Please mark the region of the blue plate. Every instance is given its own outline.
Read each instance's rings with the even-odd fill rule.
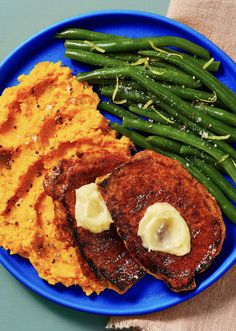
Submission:
[[[89,68],[83,65],[79,65],[64,57],[64,49],[62,40],[54,39],[55,33],[67,27],[81,27],[93,30],[135,37],[157,35],[173,35],[183,37],[206,47],[217,60],[221,61],[222,65],[221,70],[217,74],[218,78],[236,92],[235,78],[236,74],[236,64],[214,44],[197,32],[184,25],[163,17],[154,14],[132,11],[106,11],[92,13],[73,18],[54,25],[36,35],[17,48],[0,66],[0,92],[7,87],[17,84],[17,77],[23,73],[29,73],[36,63],[43,61],[60,61],[67,66],[71,67],[74,73]],[[4,267],[26,286],[40,295],[59,304],[78,310],[92,313],[112,315],[129,315],[149,313],[161,310],[180,303],[196,295],[219,279],[236,261],[236,226],[225,220],[227,228],[226,239],[222,251],[208,270],[204,273],[196,277],[198,287],[193,291],[181,294],[171,292],[163,283],[147,275],[124,295],[119,295],[110,290],[106,290],[98,296],[87,297],[77,285],[67,288],[61,285],[51,286],[38,277],[37,273],[28,260],[16,255],[12,256],[5,250],[0,249],[0,261]]]

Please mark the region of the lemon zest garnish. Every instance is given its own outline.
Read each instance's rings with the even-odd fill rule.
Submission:
[[[199,99],[201,98],[197,99],[203,102],[210,103],[218,101],[217,100],[217,96],[215,91],[213,91],[213,96],[207,99]]]
[[[157,113],[158,115],[169,123],[173,123],[175,122],[170,120],[170,119],[166,117],[162,114],[156,110],[154,106],[151,106],[151,109]]]
[[[176,56],[181,58],[182,60],[183,58],[183,56],[181,54],[173,53],[168,52],[159,48],[155,46],[153,42],[149,40],[149,42],[152,48],[158,52],[162,52],[163,53],[168,54],[168,56]]]
[[[212,136],[207,135],[209,136],[205,139],[214,140],[225,140],[229,138],[231,136],[229,135],[220,136],[216,136],[212,135]]]
[[[229,154],[225,154],[227,155],[224,155],[221,159],[217,161],[217,164],[224,162],[229,156]]]
[[[147,101],[143,107],[143,109],[145,109],[149,107],[153,102],[153,100],[148,100],[150,101]]]
[[[159,71],[154,69],[147,64],[146,65],[145,67],[149,70],[149,71],[155,75],[159,75],[157,76],[162,75],[166,72],[162,71]]]
[[[141,58],[139,59],[135,62],[131,63],[131,65],[136,66],[144,64],[144,65],[148,63],[149,59],[148,57],[144,58]]]
[[[211,64],[212,63],[214,62],[214,58],[212,57],[211,59],[206,62],[203,66],[203,69],[207,69]]]
[[[123,104],[127,102],[127,101],[126,99],[122,100],[117,100],[116,102],[115,98],[119,88],[119,80],[117,76],[116,78],[116,85],[114,91],[112,95],[112,99],[113,103],[118,104]]]
[[[87,40],[86,40],[83,42],[91,47],[91,48],[96,50],[101,53],[105,53],[105,50],[102,48],[96,45],[92,42]]]
[[[235,167],[236,167],[236,161],[235,163],[234,159],[231,159]]]

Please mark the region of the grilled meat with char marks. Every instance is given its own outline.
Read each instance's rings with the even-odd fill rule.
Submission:
[[[137,154],[128,162],[119,166],[97,186],[104,199],[119,233],[130,253],[145,270],[156,278],[164,280],[171,289],[177,292],[196,288],[195,275],[208,268],[221,249],[225,236],[225,227],[220,210],[215,200],[202,184],[193,178],[179,162],[168,158],[151,151],[144,151]],[[191,250],[188,254],[181,256],[155,251],[149,251],[143,247],[141,238],[137,235],[139,223],[144,215],[147,208],[157,202],[166,202],[175,207],[185,220],[189,228],[191,237]]]
[[[75,213],[75,190],[84,185],[95,182],[96,178],[107,174],[120,164],[129,160],[128,156],[122,156],[118,154],[113,154],[101,150],[96,153],[87,153],[83,155],[78,155],[78,160],[62,160],[58,167],[54,168],[52,172],[45,177],[44,184],[45,191],[53,198],[54,202],[55,208],[65,215],[75,239],[80,249],[81,257],[86,261],[90,268],[89,275],[91,278],[91,271],[93,272],[97,281],[106,287],[112,289],[121,294],[125,292],[144,275],[144,271],[135,261],[125,247],[117,233],[115,227],[112,223],[110,230],[99,233],[92,233],[82,227],[78,227],[74,217]],[[88,269],[82,266],[84,274],[88,274]],[[61,236],[67,232],[62,227],[61,232]]]

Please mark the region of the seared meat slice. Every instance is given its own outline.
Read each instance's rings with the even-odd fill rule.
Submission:
[[[64,213],[74,237],[80,249],[81,256],[90,268],[89,273],[87,267],[83,268],[84,274],[91,277],[91,271],[93,272],[97,281],[106,287],[114,290],[119,293],[124,293],[146,273],[135,261],[125,247],[123,242],[117,234],[115,226],[111,225],[110,230],[96,234],[77,226],[75,218],[75,189],[95,181],[97,177],[106,175],[119,165],[129,160],[128,157],[110,153],[105,151],[100,151],[97,153],[87,153],[83,155],[78,155],[78,160],[62,160],[58,167],[54,168],[52,172],[47,175],[44,182],[45,191],[54,199],[54,204],[59,213]],[[66,233],[65,229],[61,228],[61,236]]]
[[[156,278],[164,280],[171,289],[177,292],[195,288],[195,274],[203,271],[208,268],[221,249],[225,236],[225,227],[220,210],[215,200],[209,193],[204,186],[194,179],[180,163],[151,151],[144,151],[137,154],[128,162],[119,166],[108,176],[98,184],[99,190],[105,201],[120,235],[130,253],[145,270]],[[143,247],[141,237],[137,235],[139,223],[144,215],[147,208],[157,202],[165,202],[173,205],[185,220],[189,228],[191,237],[191,250],[188,254],[181,256],[155,251],[149,251]]]

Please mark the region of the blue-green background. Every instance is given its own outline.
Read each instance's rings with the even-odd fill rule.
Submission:
[[[52,24],[67,18],[91,11],[110,9],[128,9],[141,10],[165,15],[169,4],[169,0],[82,0],[16,0],[0,0],[0,62],[16,47],[26,39],[32,35]],[[3,331],[55,331],[98,331],[105,330],[105,326],[107,317],[93,315],[82,313],[65,308],[50,302],[34,294],[23,286],[0,265],[0,330]]]

